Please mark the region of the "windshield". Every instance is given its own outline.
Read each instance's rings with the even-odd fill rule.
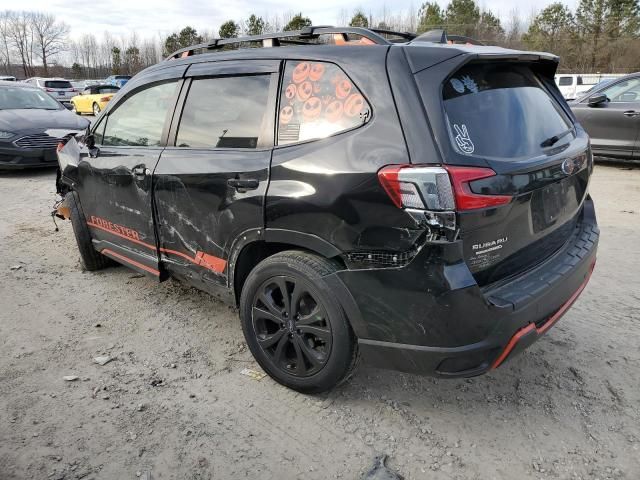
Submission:
[[[115,78],[118,80],[127,80],[131,78],[131,76],[116,76]]]
[[[63,107],[43,91],[38,89],[19,87],[0,87],[0,110],[17,109],[36,109],[57,110]]]
[[[510,63],[487,63],[467,64],[445,83],[443,91],[444,104],[454,147],[463,154],[493,158],[513,158],[543,154],[544,142],[550,138],[567,131],[572,125],[529,67]],[[565,142],[571,140],[572,136],[565,136]]]
[[[45,86],[45,88],[64,89],[68,89],[73,88],[70,82],[61,80],[58,80],[54,81],[46,81],[44,82]]]

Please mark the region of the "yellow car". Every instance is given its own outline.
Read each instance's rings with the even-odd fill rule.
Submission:
[[[81,114],[85,113],[97,116],[120,88],[110,85],[92,85],[86,87],[80,94],[73,97],[70,101],[72,106],[72,110],[77,114]]]

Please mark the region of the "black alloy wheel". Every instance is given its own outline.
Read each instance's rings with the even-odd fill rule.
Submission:
[[[277,276],[264,281],[254,296],[252,311],[252,324],[258,343],[271,363],[278,369],[294,376],[307,377],[315,374],[324,367],[331,353],[332,341],[332,334],[327,312],[319,301],[311,286],[302,280],[289,276]]]

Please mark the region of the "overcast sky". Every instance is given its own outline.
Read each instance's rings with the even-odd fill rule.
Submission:
[[[235,20],[246,18],[252,13],[267,17],[288,12],[301,11],[312,20],[314,24],[337,24],[341,8],[351,12],[359,7],[378,17],[386,6],[387,11],[394,13],[406,12],[412,5],[416,10],[422,2],[413,0],[370,0],[366,1],[334,0],[323,0],[303,2],[291,0],[240,0],[220,2],[213,0],[30,0],[22,0],[11,5],[12,9],[44,11],[55,15],[69,24],[75,39],[84,33],[92,32],[100,37],[106,29],[115,36],[128,36],[134,31],[141,37],[150,37],[179,30],[186,25],[194,26],[199,31],[217,31],[221,23],[231,18]],[[522,18],[528,18],[532,11],[539,10],[550,4],[554,0],[480,0],[479,4],[505,19],[514,8],[518,9]],[[565,0],[566,4],[573,8],[578,0]],[[449,3],[444,0],[439,0],[441,7]]]

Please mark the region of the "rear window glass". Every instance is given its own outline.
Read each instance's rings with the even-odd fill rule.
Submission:
[[[55,80],[57,81],[46,81],[44,82],[45,88],[66,89],[73,88],[71,83],[68,81],[59,81]]]
[[[91,89],[94,91],[98,94],[117,93],[119,90],[119,88],[114,86],[109,86],[111,87],[104,86],[106,87],[95,87]]]
[[[127,80],[131,78],[131,76],[116,76],[115,79],[120,80]]]
[[[559,106],[528,67],[509,64],[484,63],[466,65],[446,82],[443,90],[444,104],[453,145],[461,154],[497,158],[510,158],[539,155],[543,152],[542,143],[551,137],[565,132],[571,125],[561,111]]]
[[[573,77],[560,77],[559,82],[559,86],[569,86],[573,84]]]
[[[267,74],[254,76],[226,77],[193,80],[182,113],[176,141],[177,147],[206,148],[257,148],[268,101],[270,78]]]
[[[278,126],[278,141],[280,145],[321,138],[362,125],[370,118],[371,112],[370,106],[359,90],[338,66],[325,62],[287,61],[280,99],[280,106]]]

